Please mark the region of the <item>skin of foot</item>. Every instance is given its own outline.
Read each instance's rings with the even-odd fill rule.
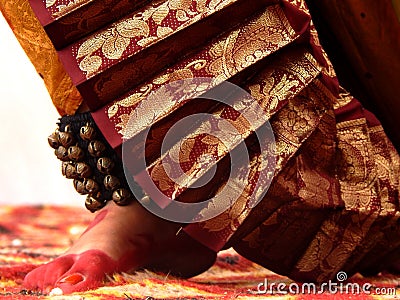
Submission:
[[[191,277],[206,271],[215,261],[217,253],[197,242],[182,231],[178,231],[182,225],[161,219],[149,212],[138,203],[133,203],[127,206],[121,207],[110,202],[107,206],[97,213],[93,221],[86,230],[67,252],[54,260],[35,269],[26,275],[23,286],[31,290],[37,290],[47,294],[54,288],[60,288],[64,294],[93,289],[104,284],[107,276],[120,272],[130,272],[143,268],[163,272],[182,277]]]

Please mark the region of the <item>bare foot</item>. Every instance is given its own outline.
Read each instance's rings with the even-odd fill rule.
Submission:
[[[215,261],[216,253],[195,241],[182,231],[177,235],[180,225],[159,218],[149,212],[138,203],[134,203],[128,206],[120,207],[111,202],[97,214],[94,221],[70,249],[63,255],[51,262],[41,266],[31,272],[25,277],[24,286],[29,289],[41,291],[47,293],[54,288],[59,287],[64,294],[92,289],[102,285],[107,274],[132,271],[141,268],[149,268],[153,270],[166,272],[183,277],[190,277],[198,274],[208,269]]]

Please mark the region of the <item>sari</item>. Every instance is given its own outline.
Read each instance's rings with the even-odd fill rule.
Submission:
[[[145,196],[137,200],[168,210],[169,202],[160,202],[155,192],[143,182],[144,174],[149,177],[157,190],[171,200],[183,203],[197,203],[214,196],[228,186],[227,197],[203,206],[182,229],[193,238],[215,251],[231,247],[245,257],[271,270],[296,280],[322,282],[332,279],[341,271],[351,274],[358,272],[372,273],[390,267],[392,262],[400,259],[399,202],[399,156],[376,117],[362,106],[359,101],[340,86],[333,67],[321,46],[305,2],[301,0],[267,0],[263,1],[205,0],[124,1],[45,1],[30,1],[32,9],[26,0],[9,2],[1,0],[0,8],[44,80],[60,114],[74,114],[81,103],[88,106],[97,125],[110,145],[121,155],[146,160],[143,169],[130,168],[127,173],[144,190]],[[263,112],[249,121],[240,112],[241,99],[230,105],[208,99],[173,101],[168,99],[155,101],[148,95],[182,79],[191,82],[197,78],[216,78],[216,86],[225,81],[233,82],[247,92]],[[199,120],[186,129],[184,138],[166,149],[162,148],[163,139],[177,121],[201,113],[215,116],[215,122]],[[270,124],[274,136],[273,165],[264,163],[257,130],[262,124]],[[244,143],[248,158],[247,166],[236,166],[249,169],[231,176],[229,159],[238,147],[237,141]],[[229,125],[237,131],[236,136],[226,134],[224,139],[213,136]],[[199,188],[194,184],[215,167],[214,177]],[[185,174],[186,184],[169,175],[179,166]],[[206,165],[201,158],[206,154],[214,158]],[[221,213],[213,214],[225,202],[229,203]],[[132,116],[138,117],[133,127],[129,126]],[[144,140],[145,148],[135,147]]]

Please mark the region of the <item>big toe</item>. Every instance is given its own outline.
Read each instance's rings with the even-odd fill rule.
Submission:
[[[55,287],[60,288],[65,295],[73,292],[84,291],[96,288],[104,284],[107,274],[111,274],[120,271],[121,266],[107,255],[101,251],[93,250],[89,250],[77,256],[73,266],[55,283]]]
[[[31,290],[39,290],[44,292],[53,287],[59,278],[73,266],[74,262],[74,258],[69,255],[58,258],[51,262],[41,266],[33,270],[25,276],[23,286]]]

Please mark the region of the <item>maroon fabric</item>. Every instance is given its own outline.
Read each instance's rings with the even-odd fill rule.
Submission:
[[[91,1],[87,0],[80,4],[72,10],[69,10],[64,13],[56,14],[50,7],[46,8],[46,1],[38,0],[28,0],[37,16],[53,43],[56,49],[61,49],[71,43],[97,30],[103,26],[120,18],[141,7],[151,0],[99,0]],[[53,6],[62,5],[66,1],[57,0]]]

